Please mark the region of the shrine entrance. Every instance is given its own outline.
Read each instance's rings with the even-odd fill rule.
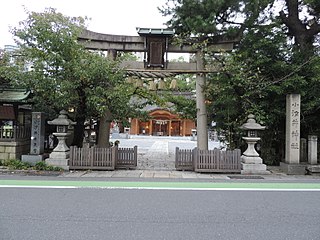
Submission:
[[[153,124],[151,125],[153,125],[152,134],[150,135],[163,136],[168,136],[169,131],[168,126],[169,125],[167,120],[153,120]]]

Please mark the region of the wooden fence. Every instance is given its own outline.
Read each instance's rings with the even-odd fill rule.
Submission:
[[[240,173],[241,171],[241,153],[240,149],[231,150],[223,151],[216,149],[214,150],[198,150],[196,151],[195,162],[194,166],[196,172],[235,172]]]
[[[137,165],[137,146],[134,146],[134,148],[116,148],[117,157],[116,160],[116,168],[124,168],[128,169],[131,168],[135,168]]]
[[[175,166],[176,170],[188,170],[192,171],[194,169],[193,164],[194,155],[196,150],[197,149],[190,150],[192,149],[180,149],[177,147],[176,146],[175,161]]]
[[[241,173],[241,153],[240,149],[230,150],[224,151],[216,149],[214,150],[200,150],[196,148],[192,150],[185,150],[176,148],[176,170],[193,170],[197,172],[230,172]]]
[[[72,146],[70,148],[70,152],[69,169],[81,169],[104,170],[113,170],[116,168],[133,168],[137,166],[137,145],[133,148],[120,148],[116,147],[108,148],[79,148]]]
[[[114,170],[115,168],[115,162],[116,158],[115,151],[116,147],[110,148],[80,148],[72,146],[71,148],[70,146],[70,152],[69,169],[90,169],[94,170],[97,169],[110,170]]]

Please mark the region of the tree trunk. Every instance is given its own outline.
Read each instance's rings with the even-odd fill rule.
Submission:
[[[103,116],[100,117],[99,126],[97,146],[102,148],[109,147],[110,131],[110,126],[112,119],[111,117],[112,115],[109,109],[106,109],[106,110],[103,115]],[[114,50],[108,50],[108,58],[112,60],[115,60],[116,58],[117,52]]]
[[[286,4],[288,12],[286,15],[284,11],[280,11],[280,17],[283,23],[287,26],[289,31],[289,35],[294,37],[296,46],[297,46],[300,52],[304,54],[308,58],[313,54],[314,46],[313,47],[314,38],[320,31],[320,25],[315,22],[309,25],[302,21],[299,18],[299,0],[286,0]]]
[[[74,128],[74,136],[73,140],[72,145],[80,147],[82,147],[84,135],[85,128],[86,112],[87,111],[86,104],[86,97],[84,92],[82,88],[78,88],[77,91],[79,99],[78,106],[76,110],[76,116],[75,118],[76,124]]]
[[[74,127],[74,136],[72,144],[73,146],[82,147],[84,135],[85,126],[84,125],[85,121],[85,117],[79,117],[75,119],[76,123],[76,125]]]
[[[102,148],[104,148],[109,147],[110,135],[111,116],[111,114],[109,110],[106,110],[103,116],[100,117],[98,130],[97,137],[97,147]]]

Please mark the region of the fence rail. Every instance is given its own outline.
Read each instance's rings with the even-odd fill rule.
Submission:
[[[30,139],[31,133],[31,127],[27,125],[25,126],[15,125],[13,126],[4,126],[0,127],[0,141],[16,141],[21,140]]]
[[[200,150],[196,148],[192,150],[176,148],[176,159],[175,164],[177,170],[193,170],[197,172],[230,172],[241,173],[241,153],[240,149],[231,150],[223,151],[217,149],[211,150]]]
[[[137,145],[133,148],[120,148],[116,147],[108,148],[80,148],[73,146],[70,148],[70,152],[69,169],[81,169],[104,170],[113,170],[116,168],[133,168],[137,166]]]

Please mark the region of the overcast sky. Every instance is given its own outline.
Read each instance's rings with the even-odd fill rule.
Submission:
[[[88,29],[94,31],[102,33],[124,35],[137,35],[136,27],[144,27],[157,28],[165,27],[164,24],[166,22],[167,18],[162,17],[157,8],[164,5],[167,0],[83,0],[2,0],[1,3],[0,26],[0,48],[2,48],[8,44],[15,44],[9,31],[9,26],[18,26],[19,21],[25,20],[27,16],[24,11],[24,7],[29,11],[41,12],[47,7],[51,7],[56,9],[65,15],[74,17],[83,16],[91,18],[89,22]]]

